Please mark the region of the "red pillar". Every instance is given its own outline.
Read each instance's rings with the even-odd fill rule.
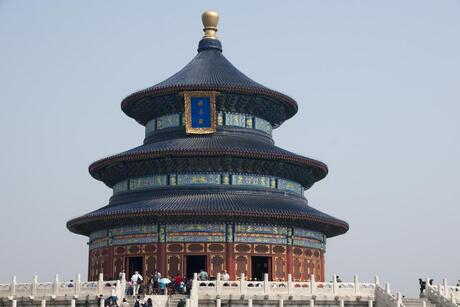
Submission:
[[[325,257],[324,252],[321,252],[320,256],[321,266],[321,281],[324,282],[325,280]]]
[[[162,242],[163,243],[158,243],[158,264],[157,268],[160,273],[163,275],[161,276],[167,276],[167,268],[166,249],[166,243]]]
[[[227,242],[226,245],[226,268],[231,280],[236,280],[235,271],[235,262],[233,248],[233,243],[231,242]]]
[[[289,274],[293,274],[293,247],[290,245],[288,245],[287,248],[287,273]]]
[[[109,266],[107,274],[111,277],[109,278],[118,279],[118,276],[114,276],[114,248],[113,246],[108,248],[108,258]]]

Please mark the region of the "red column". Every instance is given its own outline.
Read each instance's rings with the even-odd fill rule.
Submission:
[[[287,273],[289,274],[293,274],[293,257],[292,259],[293,253],[293,247],[290,245],[288,245],[287,248]]]
[[[108,247],[108,261],[109,265],[107,275],[112,279],[118,279],[118,276],[114,276],[114,247],[112,246],[113,247]]]
[[[88,272],[87,279],[88,281],[92,281],[91,270],[91,250],[89,250],[88,257]]]
[[[321,281],[324,282],[325,280],[325,257],[324,252],[321,252],[320,258],[321,264]]]
[[[158,263],[157,267],[158,271],[163,275],[161,276],[167,276],[167,268],[166,249],[166,243],[162,242],[163,243],[158,243]]]
[[[235,271],[235,262],[233,248],[233,243],[231,242],[227,242],[226,245],[226,268],[231,280],[236,280]]]

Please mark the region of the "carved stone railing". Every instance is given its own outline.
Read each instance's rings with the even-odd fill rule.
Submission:
[[[195,275],[191,292],[191,296],[188,305],[192,307],[197,307],[199,299],[216,300],[216,305],[220,304],[221,299],[225,299],[230,297],[243,299],[248,301],[248,306],[252,304],[253,297],[263,297],[270,300],[296,299],[297,300],[310,300],[310,305],[314,304],[314,300],[321,301],[333,301],[343,306],[344,301],[364,301],[369,302],[368,305],[372,306],[375,299],[376,283],[360,283],[356,275],[353,282],[342,283],[336,281],[336,276],[333,277],[333,282],[315,282],[313,274],[309,282],[301,282],[293,281],[289,273],[287,281],[269,281],[266,273],[263,281],[246,281],[243,273],[237,281],[220,281],[220,274],[217,274],[217,279],[212,281],[199,281]]]
[[[102,295],[105,297],[110,296],[118,296],[119,298],[123,298],[125,293],[126,285],[125,279],[104,281],[102,273],[99,276],[99,280],[94,282],[82,282],[79,273],[74,281],[60,281],[58,275],[55,276],[55,280],[52,282],[39,282],[37,276],[34,276],[31,283],[18,283],[15,276],[13,278],[11,284],[0,284],[0,298],[7,298],[11,300],[20,297],[27,297],[31,298],[40,297],[48,297],[52,298],[61,297],[69,297],[74,298],[90,296],[96,297]]]
[[[444,279],[442,285],[429,285],[429,280],[427,277],[426,282],[426,288],[425,293],[429,300],[434,303],[438,306],[447,307],[457,307],[460,300],[460,287],[454,286],[448,286],[446,278]]]
[[[377,278],[376,283],[375,296],[375,300],[378,306],[381,307],[405,307],[402,301],[402,296],[399,292],[394,295],[391,294],[390,289],[389,283],[386,283],[385,288],[382,288],[379,283]]]

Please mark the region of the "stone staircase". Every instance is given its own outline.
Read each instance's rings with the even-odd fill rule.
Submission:
[[[177,307],[177,305],[181,299],[182,299],[186,300],[188,297],[187,295],[183,295],[178,294],[174,295],[171,295],[167,306],[170,307]]]
[[[403,298],[402,300],[403,304],[407,307],[423,307],[424,301],[426,305],[426,307],[436,307],[436,305],[428,300],[427,298]]]

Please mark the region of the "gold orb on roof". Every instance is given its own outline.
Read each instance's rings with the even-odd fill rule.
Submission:
[[[216,34],[217,30],[217,26],[219,19],[219,15],[217,12],[213,11],[205,11],[202,15],[202,21],[204,28],[203,30],[205,34],[204,34],[203,38],[213,39],[217,39],[217,35]]]

